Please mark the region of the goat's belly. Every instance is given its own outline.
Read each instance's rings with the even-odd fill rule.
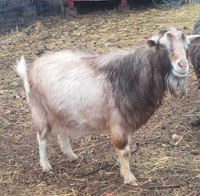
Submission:
[[[99,135],[108,131],[104,130],[100,130],[102,129],[97,130],[89,129],[71,129],[70,131],[69,129],[67,133],[69,137],[74,138],[79,138],[84,136],[93,135]]]
[[[52,127],[53,133],[59,134],[61,132],[65,132],[71,137],[75,138],[79,138],[87,135],[96,134],[100,134],[105,132],[107,128],[106,125],[106,120],[97,120],[91,121],[88,119],[81,119],[73,120],[69,121],[67,118],[65,122],[60,122],[62,121],[53,124]]]

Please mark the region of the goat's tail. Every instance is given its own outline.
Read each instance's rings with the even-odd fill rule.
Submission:
[[[24,56],[23,57],[22,55],[20,60],[17,60],[17,64],[13,66],[15,67],[15,69],[18,74],[23,79],[25,91],[26,93],[27,100],[29,103],[29,96],[30,88],[27,75],[27,68]]]

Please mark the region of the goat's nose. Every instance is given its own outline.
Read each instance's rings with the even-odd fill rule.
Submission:
[[[186,69],[188,65],[188,61],[185,59],[181,59],[178,63],[179,67],[184,70]]]

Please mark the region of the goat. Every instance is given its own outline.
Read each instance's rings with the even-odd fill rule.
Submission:
[[[189,48],[189,54],[194,70],[198,80],[198,88],[200,88],[200,44],[194,44],[196,45],[191,45]],[[199,17],[195,24],[193,34],[200,35],[200,17]]]
[[[48,171],[52,169],[47,157],[46,146],[47,148],[47,137],[51,131],[57,134],[61,149],[68,157],[72,161],[79,157],[72,150],[68,137],[78,137],[88,134],[100,133],[105,130],[109,131],[111,135],[111,139],[118,153],[118,158],[120,165],[120,171],[125,183],[137,185],[137,181],[135,177],[131,172],[129,163],[130,157],[130,149],[129,145],[133,131],[145,124],[155,111],[161,104],[164,94],[167,88],[174,96],[179,89],[182,95],[185,93],[187,88],[187,79],[189,67],[186,55],[186,49],[190,43],[195,42],[200,36],[185,36],[183,32],[172,28],[170,29],[161,31],[156,35],[147,40],[146,45],[142,46],[135,50],[115,52],[104,54],[99,54],[80,51],[62,51],[43,55],[34,61],[27,74],[26,62],[23,56],[16,66],[17,73],[23,78],[27,98],[31,110],[34,123],[38,131],[37,138],[39,145],[40,163],[44,171]]]

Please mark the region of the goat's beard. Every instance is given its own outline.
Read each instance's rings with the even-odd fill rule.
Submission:
[[[184,77],[179,77],[175,76],[171,71],[166,77],[166,83],[167,87],[172,95],[175,96],[177,96],[178,91],[180,96],[180,97],[184,97],[182,96],[187,95],[188,81],[188,76]]]

